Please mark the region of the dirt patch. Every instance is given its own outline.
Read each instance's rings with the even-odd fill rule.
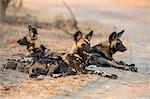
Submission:
[[[38,96],[42,96],[47,97],[45,96],[62,95],[67,96],[75,93],[80,90],[81,86],[85,84],[89,81],[93,79],[94,79],[94,77],[90,75],[77,75],[75,76],[66,77],[58,78],[48,78],[44,80],[38,80],[34,79],[28,80],[23,80],[18,82],[14,84],[13,83],[9,83],[1,84],[0,87],[0,95],[1,97],[8,96],[33,96],[37,95]]]
[[[137,82],[133,81],[129,82],[119,82],[115,81],[115,83],[113,82],[105,84],[96,88],[93,88],[93,90],[89,90],[88,92],[84,91],[82,91],[80,95],[79,94],[80,98],[93,98],[98,99],[100,97],[106,99],[127,99],[131,98],[132,99],[133,97],[136,98],[148,99],[149,95],[150,96],[149,94],[150,90],[149,92],[150,86],[149,88],[150,82],[148,81],[143,81],[139,82],[141,81]]]

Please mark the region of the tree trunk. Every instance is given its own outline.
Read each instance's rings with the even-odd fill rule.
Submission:
[[[6,12],[8,5],[9,4],[11,0],[0,0],[0,22],[3,22],[5,18],[6,14]]]

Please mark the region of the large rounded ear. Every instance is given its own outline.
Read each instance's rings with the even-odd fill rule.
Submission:
[[[117,37],[120,38],[124,32],[125,30],[120,31],[122,32],[117,33]]]
[[[34,34],[38,34],[37,30],[35,29],[37,28],[32,28],[33,35]]]
[[[28,25],[29,32],[32,31],[32,26],[30,25]]]
[[[82,38],[82,33],[79,31],[75,33],[74,36],[74,41],[77,42]]]
[[[28,25],[29,33],[38,34],[37,30],[35,29],[37,28],[34,28],[30,25]]]
[[[114,41],[117,37],[117,34],[118,33],[114,32],[110,34],[109,39],[110,43],[113,39]]]
[[[93,31],[91,31],[86,35],[85,36],[85,40],[86,38],[89,42],[90,41],[93,35]]]

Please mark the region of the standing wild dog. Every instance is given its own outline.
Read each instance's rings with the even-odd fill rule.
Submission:
[[[121,36],[124,32],[124,30],[120,31],[122,32],[117,33],[115,32],[111,33],[108,40],[92,47],[90,51],[91,55],[92,54],[88,61],[89,64],[94,64],[98,66],[108,66],[122,69],[127,70],[135,71],[136,73],[137,69],[133,64],[129,65],[128,65],[124,63],[115,62],[115,60],[113,58],[113,54],[114,54],[119,51],[123,52],[127,50],[127,48],[125,47],[120,39]]]
[[[89,56],[90,48],[91,48],[90,45],[90,41],[92,37],[93,33],[93,31],[92,31],[89,33],[84,37],[83,36],[81,32],[79,31],[75,33],[74,36],[74,41],[75,43],[70,51],[63,56],[63,60],[67,63],[69,69],[70,66],[77,74],[91,73],[92,74],[96,73],[94,74],[98,74],[102,76],[114,79],[118,78],[117,77],[117,76],[113,74],[108,74],[101,71],[91,70],[87,70],[85,69],[86,61]]]

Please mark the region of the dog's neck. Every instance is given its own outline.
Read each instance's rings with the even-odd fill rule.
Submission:
[[[101,56],[109,60],[113,60],[113,54],[116,52],[114,50],[110,48],[110,44],[109,41],[105,41],[100,43],[99,44],[92,47],[91,52],[94,53],[92,52],[97,53]]]
[[[78,47],[76,47],[76,43],[71,49],[68,54],[76,54],[80,56],[83,60],[87,60],[85,59],[89,56],[88,55],[87,53],[83,51],[78,49]]]
[[[111,48],[111,45],[109,41],[108,40],[103,42],[102,42],[99,44],[103,46],[102,47],[107,49],[109,50],[107,50],[111,57],[112,56],[117,52],[114,48]]]
[[[88,53],[83,51],[78,50],[77,53],[83,60],[84,61],[87,59],[88,55]]]

